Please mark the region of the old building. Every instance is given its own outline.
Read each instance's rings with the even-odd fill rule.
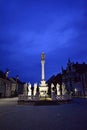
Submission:
[[[9,97],[13,97],[18,96],[18,95],[23,93],[24,83],[19,80],[18,77],[14,78],[8,78],[8,73],[9,72],[5,73],[2,71],[0,71],[0,98]]]
[[[5,90],[6,86],[5,81],[5,76],[3,72],[1,70],[0,72],[0,97],[4,97],[5,95]]]
[[[18,79],[20,78],[16,76],[16,78],[11,78],[12,84],[13,85],[11,85],[13,90],[15,94],[15,96],[19,96],[18,95],[23,93],[24,85],[25,83],[22,82]]]
[[[54,75],[50,78],[49,78],[47,82],[48,86],[48,93],[50,96],[51,92],[51,85],[53,84],[54,85],[53,90],[54,88],[57,93],[56,87],[58,83],[60,86],[61,96],[62,94],[62,86],[61,88],[62,84],[62,76],[60,72],[59,74],[55,75]]]
[[[11,83],[9,78],[7,77],[6,76],[4,72],[0,71],[0,97],[10,97],[11,95]]]
[[[10,78],[11,84],[11,97],[13,97],[17,96],[17,83],[15,79],[14,78]]]
[[[70,93],[74,95],[78,95],[76,96],[83,95],[83,96],[87,95],[87,64],[83,63],[84,64],[79,64],[78,62],[74,63],[69,60],[71,59],[69,59],[67,64],[66,69],[63,69],[62,67],[62,82],[65,83],[66,88],[69,94]]]

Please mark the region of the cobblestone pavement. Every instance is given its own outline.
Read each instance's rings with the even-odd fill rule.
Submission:
[[[36,106],[22,105],[18,105],[17,102],[17,98],[13,98],[11,99],[7,98],[9,99],[0,99],[0,130],[87,130],[87,99],[74,99],[74,101],[72,103],[68,104],[45,106]]]

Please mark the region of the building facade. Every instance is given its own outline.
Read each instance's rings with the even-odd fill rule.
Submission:
[[[0,72],[0,97],[10,97],[11,93],[11,84],[10,79],[6,77],[5,72],[4,74],[1,70]]]
[[[69,60],[68,61],[66,68],[67,69],[63,69],[62,67],[62,82],[64,83],[69,94],[72,94],[78,96],[82,96],[80,95],[85,96],[87,95],[87,64],[84,63],[80,64],[78,62],[74,63]]]
[[[23,93],[24,83],[19,80],[20,79],[14,78],[8,78],[8,76],[6,75],[7,74],[1,71],[0,72],[0,98],[10,97],[14,97],[18,96],[18,95]]]

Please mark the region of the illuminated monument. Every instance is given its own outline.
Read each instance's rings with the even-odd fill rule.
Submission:
[[[45,63],[45,55],[46,54],[42,53],[41,58],[42,72],[42,77],[41,82],[39,88],[40,93],[40,97],[44,97],[47,96],[48,88],[48,87],[45,80],[45,71],[44,67]]]
[[[65,85],[66,84],[62,83],[62,93],[61,95],[60,85],[57,83],[55,87],[53,83],[51,83],[51,94],[49,97],[48,92],[48,84],[46,84],[45,77],[45,67],[44,69],[45,65],[45,55],[46,54],[42,53],[41,58],[41,68],[42,66],[41,75],[41,82],[38,87],[37,83],[34,83],[33,89],[32,90],[32,85],[29,83],[27,87],[27,84],[25,84],[23,92],[23,94],[20,94],[18,97],[18,102],[23,102],[30,101],[29,103],[31,102],[32,103],[40,101],[44,102],[43,101],[43,100],[48,101],[48,100],[50,101],[67,101],[72,99],[71,95],[69,95],[68,96],[67,91],[65,87]],[[56,88],[56,89],[53,88],[57,87]],[[28,89],[26,88],[28,87]],[[38,88],[38,92],[37,90]],[[56,103],[58,102],[54,102]]]

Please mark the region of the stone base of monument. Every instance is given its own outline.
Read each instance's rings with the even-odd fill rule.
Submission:
[[[48,95],[47,96],[48,88],[48,87],[45,80],[42,80],[40,86],[39,87],[40,97],[47,97]]]
[[[60,104],[69,103],[73,100],[72,99],[71,97],[67,95],[68,96],[62,95],[64,96],[57,96],[54,98],[53,99],[49,97],[45,97],[33,96],[33,98],[31,98],[27,96],[23,95],[19,95],[18,102],[19,105],[56,105]]]
[[[56,100],[61,101],[59,100],[63,101],[72,100],[72,96],[70,95],[66,95],[68,94],[64,95],[60,95],[58,96],[57,94],[56,99]]]
[[[36,105],[34,106],[39,105],[57,105],[62,104],[69,103],[73,100],[58,100],[60,101],[56,100],[36,100],[38,101],[34,100],[32,100],[28,101],[30,100],[22,101],[23,100],[17,102],[19,103],[17,104],[22,105]]]

